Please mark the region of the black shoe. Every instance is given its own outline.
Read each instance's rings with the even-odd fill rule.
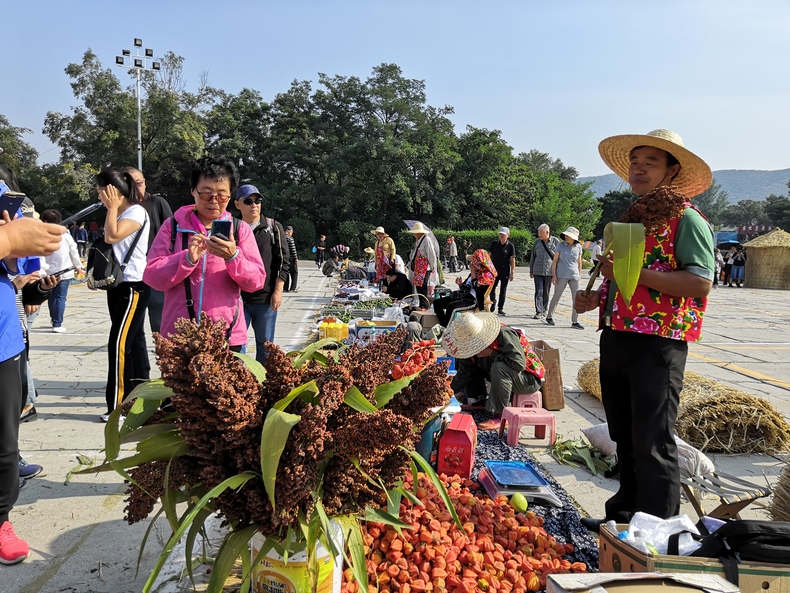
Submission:
[[[542,318],[542,314],[540,313],[536,313],[533,317],[533,319],[538,320]]]
[[[25,478],[19,477],[19,489],[23,488],[26,485],[27,481]]]
[[[548,317],[550,318],[546,318],[546,323],[551,326],[554,326],[555,324],[555,323],[552,318]]]
[[[576,322],[577,323],[573,323],[572,326],[573,328],[582,330],[585,328],[580,323]]]
[[[499,310],[498,313],[498,315],[502,316],[506,316],[506,314],[503,310]]]
[[[20,423],[25,422],[35,421],[37,418],[37,411],[34,405],[31,408],[21,414],[20,419]]]
[[[590,531],[596,533],[600,533],[600,525],[606,522],[606,519],[596,519],[585,517],[580,519],[581,525]]]

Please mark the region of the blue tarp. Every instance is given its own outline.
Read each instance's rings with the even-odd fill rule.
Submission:
[[[715,244],[718,245],[722,243],[729,242],[738,242],[738,235],[737,231],[721,231],[716,233],[716,240]]]

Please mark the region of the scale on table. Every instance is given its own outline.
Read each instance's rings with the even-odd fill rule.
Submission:
[[[535,469],[526,462],[518,461],[505,461],[485,460],[485,466],[479,473],[478,479],[492,499],[498,496],[510,496],[519,491],[530,502],[547,503],[557,507],[562,507],[562,502],[556,495],[545,479],[539,475]]]

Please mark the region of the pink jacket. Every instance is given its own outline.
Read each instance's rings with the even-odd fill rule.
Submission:
[[[160,334],[167,336],[175,333],[174,322],[180,318],[190,318],[186,302],[184,279],[190,278],[195,315],[199,318],[201,310],[214,320],[224,319],[229,324],[233,322],[232,332],[229,342],[232,347],[247,343],[247,331],[240,291],[255,292],[264,286],[266,274],[255,239],[249,225],[241,223],[238,233],[238,256],[229,262],[208,253],[195,265],[191,264],[183,247],[183,233],[205,233],[205,229],[194,212],[194,206],[188,205],[178,209],[174,214],[177,225],[177,235],[172,253],[170,249],[171,243],[172,220],[168,219],[163,223],[148,253],[147,265],[143,278],[144,282],[156,290],[165,292]],[[230,213],[225,212],[220,219],[227,220],[232,219]]]

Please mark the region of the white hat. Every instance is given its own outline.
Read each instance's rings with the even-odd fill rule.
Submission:
[[[469,358],[478,354],[493,343],[502,328],[498,317],[495,313],[485,312],[474,313],[466,312],[457,316],[449,325],[442,337],[442,344],[449,356],[460,359]]]
[[[414,223],[414,226],[407,231],[413,234],[426,234],[430,232],[420,221]]]
[[[373,249],[370,247],[366,247],[364,250],[365,253],[371,254],[375,253],[374,249]]]
[[[371,231],[372,234],[383,233],[381,234],[386,234],[384,229],[381,225],[374,230]]]
[[[510,235],[510,231],[508,227],[504,227],[504,226],[499,229],[498,234],[501,234]]]
[[[658,148],[672,154],[681,165],[680,171],[671,183],[682,193],[689,197],[697,196],[706,190],[712,184],[712,174],[709,166],[699,157],[684,147],[681,137],[673,131],[658,128],[644,135],[622,135],[614,136],[604,139],[599,145],[599,152],[602,158],[609,168],[625,181],[629,181],[630,152],[638,146],[648,146]]]
[[[578,242],[579,236],[579,231],[577,228],[570,226],[564,232],[560,234],[560,238],[564,240],[566,235],[570,237],[575,241]]]

